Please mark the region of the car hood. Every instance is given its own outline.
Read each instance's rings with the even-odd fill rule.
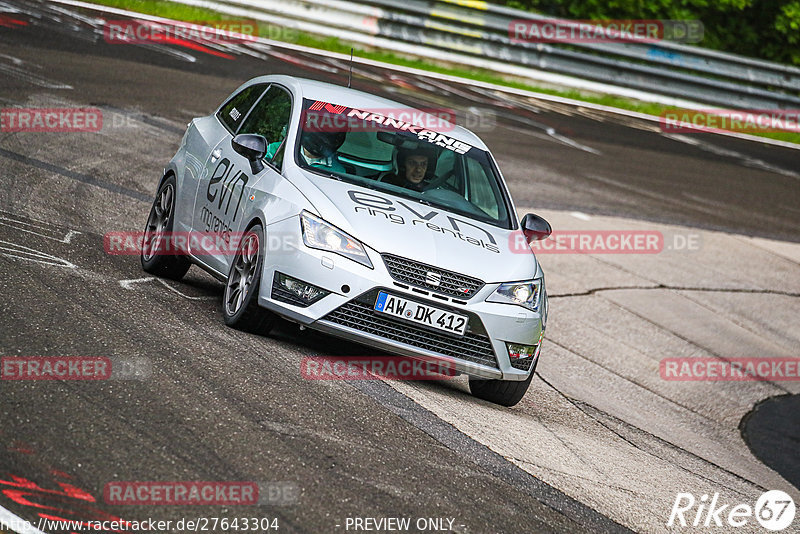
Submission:
[[[411,259],[445,269],[477,277],[488,283],[525,280],[535,278],[538,267],[535,257],[527,245],[520,246],[524,241],[521,232],[498,228],[434,206],[430,206],[408,199],[297,169],[297,175],[292,180],[305,182],[300,188],[322,218],[353,236],[367,246],[380,253],[387,253]]]

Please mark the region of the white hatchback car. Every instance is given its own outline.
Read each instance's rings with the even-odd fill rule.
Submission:
[[[191,121],[178,150],[165,169],[146,226],[142,262],[145,271],[179,280],[193,262],[225,283],[223,314],[226,324],[265,333],[278,315],[308,327],[403,356],[444,360],[469,377],[470,390],[477,397],[511,407],[526,393],[538,361],[548,310],[543,272],[527,243],[548,237],[552,229],[544,219],[529,213],[520,222],[501,174],[485,144],[472,132],[401,104],[358,91],[315,81],[275,75],[256,78],[242,85],[211,115]],[[201,239],[174,240],[179,253],[163,254],[165,237],[194,234],[222,236],[225,246],[208,249]]]

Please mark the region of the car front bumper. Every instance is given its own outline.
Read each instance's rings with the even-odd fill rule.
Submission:
[[[525,380],[538,359],[546,313],[546,294],[542,296],[541,314],[512,304],[486,302],[486,298],[496,290],[499,284],[486,284],[468,299],[462,300],[434,294],[421,287],[399,282],[393,278],[379,253],[365,246],[374,269],[333,253],[309,248],[303,244],[298,217],[292,217],[266,226],[267,247],[259,294],[260,305],[290,320],[320,331],[396,354],[416,358],[444,360],[458,372],[485,379]],[[385,291],[398,296],[469,317],[467,332],[461,336],[396,318],[372,310],[378,291]],[[331,293],[308,306],[291,303],[272,292],[276,271],[323,289]],[[526,360],[527,365],[512,366],[506,343],[537,346],[535,356]]]

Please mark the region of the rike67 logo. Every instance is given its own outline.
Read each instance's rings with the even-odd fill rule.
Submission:
[[[667,523],[668,527],[733,527],[743,527],[752,523],[753,517],[765,529],[771,531],[782,531],[791,525],[795,516],[796,508],[793,499],[785,492],[778,490],[764,492],[753,505],[746,503],[733,504],[720,502],[719,493],[715,493],[709,500],[709,495],[705,494],[698,499],[691,493],[678,493],[674,503]]]

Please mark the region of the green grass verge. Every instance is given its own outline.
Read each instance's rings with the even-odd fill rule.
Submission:
[[[174,2],[158,0],[88,0],[89,2],[150,15],[184,21],[219,21],[233,18],[216,11],[201,7],[196,7]]]
[[[573,90],[563,90],[537,86],[485,69],[459,67],[398,55],[380,50],[366,49],[361,44],[344,42],[334,37],[325,38],[296,31],[284,31],[280,33],[281,41],[324,50],[348,54],[353,47],[355,56],[412,68],[450,75],[483,82],[556,96],[632,111],[658,116],[674,107],[609,95],[601,95]],[[207,8],[191,6],[174,2],[158,0],[88,0],[94,3],[161,17],[190,22],[209,22],[227,20],[236,18]],[[791,132],[759,132],[752,135],[800,144],[800,134]],[[274,32],[269,32],[268,26],[263,24],[258,28],[262,37],[275,38]]]

